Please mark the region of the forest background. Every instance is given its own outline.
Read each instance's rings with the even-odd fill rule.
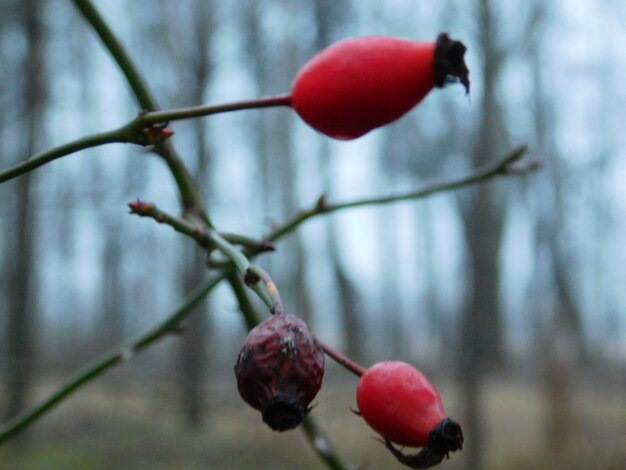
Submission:
[[[323,340],[366,364],[389,358],[405,359],[426,371],[443,394],[449,413],[463,423],[468,438],[465,450],[445,464],[450,468],[623,468],[626,464],[626,245],[626,136],[626,57],[620,50],[626,39],[626,5],[619,1],[401,1],[372,2],[281,0],[185,1],[110,0],[94,2],[128,50],[164,108],[226,102],[287,92],[298,68],[319,49],[347,36],[381,34],[431,41],[442,30],[465,42],[473,89],[468,100],[459,86],[432,93],[419,107],[395,123],[353,142],[335,142],[315,133],[287,109],[247,111],[173,123],[175,145],[199,183],[208,208],[222,229],[259,238],[324,195],[334,202],[398,193],[467,174],[520,145],[528,145],[528,158],[542,162],[540,170],[414,201],[355,209],[310,220],[259,260],[279,285],[288,310],[301,315]],[[164,164],[139,147],[115,144],[72,155],[0,186],[0,404],[6,420],[39,401],[86,362],[164,318],[207,276],[204,261],[191,241],[170,230],[127,215],[127,203],[139,197],[177,214],[178,194]],[[15,442],[0,448],[0,465],[25,468],[148,468],[267,468],[322,467],[300,433],[273,434],[237,395],[232,367],[247,331],[230,292],[221,286],[184,322],[182,335],[164,340],[76,394]],[[119,126],[140,111],[122,75],[71,1],[0,0],[0,171],[35,153],[88,134]],[[371,430],[353,414],[355,380],[331,363],[314,413],[346,460],[373,468],[396,466],[382,446],[373,445]]]

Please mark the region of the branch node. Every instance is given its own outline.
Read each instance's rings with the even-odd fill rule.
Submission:
[[[134,348],[130,347],[121,352],[120,356],[120,362],[124,363],[128,362],[132,360],[136,354],[136,352]]]
[[[265,238],[259,241],[258,248],[259,253],[264,252],[272,252],[276,250],[275,246],[269,239]]]
[[[155,206],[153,203],[142,201],[138,198],[137,200],[132,202],[128,203],[129,211],[130,214],[136,214],[142,216],[149,216],[155,208]]]
[[[506,168],[506,173],[513,175],[523,174],[531,172],[538,170],[542,166],[543,162],[539,160],[533,160],[526,162],[516,162],[509,164]]]
[[[141,129],[133,138],[129,139],[132,142],[139,145],[149,147],[161,144],[174,135],[174,132],[171,128],[167,127],[167,123],[161,123],[159,124],[155,124]]]
[[[248,268],[244,276],[244,280],[245,284],[249,286],[257,284],[261,279],[261,278],[253,269],[249,268]]]

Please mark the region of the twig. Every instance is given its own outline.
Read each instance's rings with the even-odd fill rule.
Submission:
[[[527,146],[521,146],[513,150],[497,161],[487,164],[468,175],[444,182],[431,184],[416,190],[395,195],[360,199],[352,201],[336,203],[329,203],[325,196],[321,196],[311,209],[301,211],[297,215],[287,222],[274,228],[264,239],[269,243],[277,241],[295,230],[302,224],[310,219],[330,213],[352,208],[388,204],[403,201],[421,199],[439,193],[454,190],[484,181],[499,176],[513,176],[533,171],[540,167],[540,162],[534,160],[523,165],[520,161],[527,151]],[[249,258],[262,252],[257,248],[247,246],[245,252]],[[217,268],[223,266],[216,263]]]
[[[271,305],[270,310],[273,315],[284,315],[286,311],[277,287],[270,275],[264,270],[258,266],[254,265],[250,265],[248,269],[247,277],[254,276],[252,283],[258,282],[257,278],[262,281],[268,294],[269,294],[271,301]]]
[[[339,364],[354,374],[358,377],[361,377],[365,372],[367,369],[353,361],[330,346],[323,342],[318,339],[318,341],[325,353]]]
[[[244,110],[257,109],[271,107],[290,106],[291,98],[289,94],[280,95],[257,98],[217,105],[204,105],[161,111],[151,112],[145,113],[140,116],[141,121],[147,126],[174,121],[207,116],[215,114]]]
[[[487,164],[466,176],[439,183],[428,185],[420,189],[395,195],[360,199],[341,203],[329,203],[325,196],[321,196],[311,209],[301,211],[289,221],[276,227],[263,239],[268,243],[276,242],[297,229],[302,224],[310,219],[323,215],[351,208],[387,204],[403,201],[421,199],[439,193],[457,189],[488,180],[497,176],[514,176],[533,171],[540,167],[541,162],[535,161],[525,163],[519,162],[527,150],[527,146],[520,146],[493,163]],[[250,258],[259,254],[263,251],[258,248],[247,246],[244,253]],[[214,268],[224,267],[224,264],[214,263]]]
[[[157,109],[158,106],[147,85],[139,71],[121,43],[114,34],[98,11],[90,1],[86,0],[74,0],[74,3],[81,13],[84,18],[89,22],[109,51],[125,76],[134,94],[142,108],[147,109]]]
[[[284,308],[276,286],[269,275],[259,267],[253,266],[245,255],[216,231],[204,226],[197,226],[184,219],[172,215],[160,209],[153,203],[137,200],[128,204],[131,213],[144,217],[149,217],[156,221],[170,226],[175,230],[192,238],[204,248],[216,248],[232,262],[248,286],[256,293],[272,312],[276,310],[283,312]],[[262,280],[265,290],[258,283]]]
[[[345,467],[338,457],[337,453],[333,448],[331,442],[321,428],[317,424],[311,415],[307,415],[302,423],[302,427],[309,442],[312,447],[318,455],[326,464],[330,469],[337,470],[343,470]]]
[[[366,206],[381,205],[404,201],[424,198],[433,194],[457,189],[470,185],[498,176],[516,175],[536,169],[539,165],[536,161],[524,166],[517,164],[527,150],[527,146],[521,146],[513,150],[501,159],[480,168],[467,176],[444,182],[429,185],[417,190],[389,196],[366,198],[340,203],[328,203],[325,196],[321,196],[313,208],[301,212],[291,220],[276,228],[265,238],[272,243],[293,231],[304,222],[314,217],[342,210]]]
[[[179,324],[223,278],[223,274],[212,279],[189,296],[182,306],[170,315],[162,322],[127,343],[116,348],[106,353],[79,372],[62,385],[49,397],[37,406],[34,407],[5,424],[0,432],[0,444],[14,437],[56,406],[78,389],[95,379],[114,366],[129,360],[153,343],[169,333],[176,331]]]
[[[36,155],[0,172],[0,183],[4,182],[31,171],[43,165],[53,161],[59,158],[85,149],[110,143],[127,142],[127,138],[122,129],[117,129],[112,131],[91,135],[62,145]]]
[[[120,70],[126,79],[141,108],[147,111],[156,111],[159,107],[157,101],[152,94],[145,80],[124,47],[90,0],[73,0],[76,6],[84,18],[92,27],[116,62]],[[200,192],[195,182],[170,141],[165,141],[164,143],[154,146],[153,150],[157,155],[161,156],[168,166],[177,186],[185,214],[189,216],[193,216],[205,222],[208,226],[212,226],[210,218],[204,207]],[[146,126],[140,121],[141,114],[125,126],[135,130],[134,137],[141,135]]]

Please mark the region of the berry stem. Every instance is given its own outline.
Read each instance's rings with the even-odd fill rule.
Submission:
[[[325,353],[334,360],[348,370],[360,378],[365,372],[367,369],[355,362],[350,359],[327,344],[323,342],[318,339],[318,341]]]
[[[271,305],[270,309],[273,315],[282,315],[286,314],[285,308],[276,285],[270,275],[264,270],[258,266],[251,264],[247,271],[246,276],[252,275],[259,278],[263,283],[268,294],[269,294],[271,301]]]
[[[222,113],[244,110],[284,106],[291,106],[291,94],[285,94],[256,98],[215,105],[203,105],[167,110],[146,112],[139,116],[140,121],[147,127],[154,124],[199,117]]]

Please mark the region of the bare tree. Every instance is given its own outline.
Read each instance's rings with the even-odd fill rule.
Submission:
[[[8,360],[5,369],[5,382],[8,386],[6,406],[3,414],[6,419],[13,417],[28,405],[29,390],[35,367],[36,342],[35,338],[36,324],[35,316],[37,295],[35,262],[36,256],[36,219],[33,209],[33,190],[35,183],[35,177],[29,173],[20,178],[15,184],[14,218],[6,227],[13,227],[11,249],[7,251],[8,288],[6,338]],[[22,94],[25,130],[22,139],[24,145],[18,153],[29,155],[33,153],[43,128],[42,124],[46,103],[45,63],[44,58],[45,28],[42,17],[42,5],[30,0],[19,4],[17,11],[21,19],[26,47],[22,72],[24,76]]]
[[[188,425],[193,428],[200,425],[206,409],[206,402],[203,392],[203,388],[209,367],[207,350],[210,328],[206,308],[197,307],[184,324],[185,333],[182,341],[179,359],[182,389],[182,409]],[[188,60],[183,66],[190,68],[190,81],[189,98],[192,103],[205,103],[207,89],[212,78],[213,65],[210,59],[210,51],[215,23],[214,19],[213,2],[195,1],[193,7],[193,45],[189,51]],[[196,155],[195,162],[197,180],[203,182],[204,197],[211,195],[210,178],[212,163],[211,157],[212,153],[207,137],[208,130],[204,120],[195,120],[194,125]],[[204,254],[196,245],[184,248],[182,286],[183,292],[189,292],[198,285],[198,280],[203,278],[206,272],[206,264]]]
[[[484,414],[481,404],[481,386],[483,373],[487,367],[498,365],[502,359],[502,322],[499,307],[499,293],[500,277],[498,256],[502,239],[504,213],[501,194],[497,184],[482,184],[472,190],[472,200],[463,215],[463,219],[469,259],[468,274],[468,298],[463,311],[461,330],[460,376],[462,383],[464,408],[466,413],[464,421],[464,430],[472,444],[467,446],[466,461],[469,469],[484,469],[483,450],[485,435]],[[498,23],[491,0],[480,0],[476,2],[477,10],[478,49],[482,52],[482,79],[478,86],[482,92],[476,145],[472,152],[474,165],[482,165],[494,159],[507,146],[503,115],[496,93],[504,62],[504,52],[501,48],[497,32]]]
[[[366,330],[363,320],[363,308],[359,300],[360,294],[352,279],[341,255],[339,236],[339,228],[334,220],[328,219],[326,223],[326,230],[333,276],[335,284],[338,303],[338,313],[345,351],[351,357],[358,359],[363,358],[363,347]],[[314,15],[316,34],[314,44],[315,51],[321,50],[336,40],[352,8],[348,2],[335,2],[331,0],[314,1]],[[318,143],[318,156],[325,192],[331,192],[333,185],[330,161],[330,147],[325,140]]]
[[[540,44],[545,40],[546,26],[550,20],[551,6],[547,2],[534,1],[530,10],[530,15],[525,31],[525,40],[533,84],[532,106],[536,147],[545,157],[544,171],[529,186],[533,194],[541,194],[541,198],[535,202],[535,226],[534,241],[536,252],[534,281],[531,286],[536,322],[537,352],[541,365],[540,374],[543,380],[547,422],[546,431],[546,444],[551,453],[558,453],[563,451],[568,441],[572,422],[572,401],[571,393],[574,370],[583,342],[583,338],[579,307],[573,291],[572,279],[568,272],[569,261],[567,253],[570,248],[563,245],[566,213],[564,205],[564,186],[568,183],[561,169],[561,164],[554,138],[555,134],[552,116],[554,105],[546,93],[544,69],[547,58],[541,52]],[[545,310],[549,305],[551,311]]]

